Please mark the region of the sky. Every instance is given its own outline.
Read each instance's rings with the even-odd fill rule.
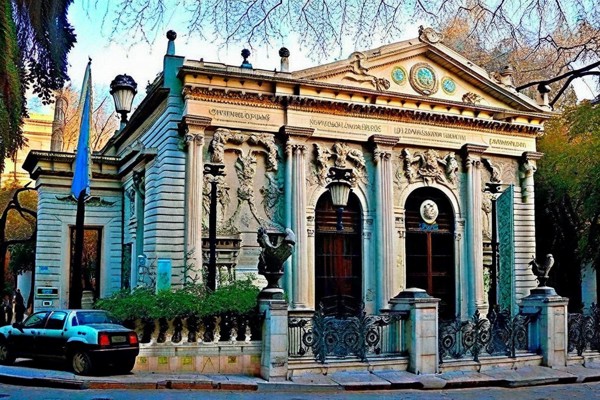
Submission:
[[[138,93],[134,101],[134,107],[144,98],[146,83],[153,81],[162,68],[162,62],[167,46],[166,32],[170,29],[176,30],[178,37],[175,42],[176,54],[195,60],[202,58],[207,61],[238,65],[242,63],[241,50],[245,47],[241,44],[232,44],[225,48],[218,48],[215,44],[186,36],[185,21],[176,13],[157,36],[153,43],[131,43],[127,45],[111,42],[110,33],[113,21],[108,19],[104,22],[104,10],[96,8],[93,1],[80,0],[74,2],[69,9],[69,20],[74,27],[77,35],[77,42],[69,54],[68,60],[69,64],[68,74],[71,79],[71,85],[78,91],[81,85],[88,57],[92,57],[92,77],[95,88],[95,101],[99,101],[101,96],[108,96],[110,82],[119,74],[129,74],[138,84]],[[278,50],[283,44],[291,51],[290,70],[296,70],[317,65],[294,45],[293,36],[288,42],[275,45],[269,49],[263,48],[253,49],[249,60],[255,67],[269,70],[278,69],[280,60]],[[594,98],[592,90],[582,79],[573,81],[579,98]],[[53,106],[44,106],[31,95],[29,105],[32,112],[52,113]],[[418,33],[407,28],[405,38],[416,37]],[[334,61],[330,59],[323,62]]]

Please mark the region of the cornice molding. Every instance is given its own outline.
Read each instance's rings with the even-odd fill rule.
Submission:
[[[399,141],[398,137],[383,135],[373,135],[369,137],[369,141],[374,144],[376,145],[383,146],[388,146],[392,147],[396,145]]]
[[[480,119],[475,116],[444,114],[438,111],[419,109],[401,108],[380,104],[357,103],[332,99],[305,97],[290,95],[275,95],[271,96],[255,93],[195,87],[185,87],[186,98],[217,103],[231,104],[241,106],[257,106],[265,108],[282,110],[287,109],[313,113],[375,119],[399,122],[417,123],[452,128],[460,127],[465,129],[504,134],[519,135],[527,137],[540,135],[543,131],[543,126],[512,122],[503,120]],[[433,101],[431,106],[440,105],[448,107],[454,107],[471,111],[476,115],[483,111],[494,115],[500,112],[506,113],[506,110],[489,107],[477,107],[450,101],[439,102]],[[548,117],[535,113],[513,112],[517,115],[538,119],[543,119]],[[425,99],[419,98],[417,102],[423,104]]]
[[[287,125],[285,125],[280,128],[280,133],[288,137],[294,137],[292,136],[301,137],[310,137],[314,134],[315,128],[300,127]]]

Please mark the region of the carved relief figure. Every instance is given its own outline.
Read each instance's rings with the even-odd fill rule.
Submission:
[[[430,149],[420,152],[416,152],[413,157],[408,149],[403,149],[401,154],[404,160],[404,173],[409,183],[414,183],[420,178],[428,185],[434,182],[441,183],[447,183],[456,184],[457,180],[458,163],[456,160],[454,152],[450,152],[443,158],[438,155],[437,151]],[[441,166],[445,167],[442,170]]]
[[[483,228],[483,233],[484,239],[491,240],[491,218],[492,204],[491,199],[493,195],[487,192],[482,192],[482,210],[484,214],[482,222]]]
[[[333,166],[340,168],[353,168],[354,176],[360,178],[364,183],[366,180],[365,176],[366,166],[362,152],[347,145],[344,143],[338,142],[333,145],[331,150],[323,147],[316,143],[314,144],[316,152],[315,162],[316,166],[314,174],[319,184],[323,186],[327,186],[327,181],[330,164],[330,159],[333,158]]]
[[[263,133],[261,134],[254,134],[249,137],[248,142],[254,145],[262,145],[266,149],[267,159],[267,163],[266,165],[267,171],[271,171],[275,172],[278,168],[277,153],[277,148],[275,144],[273,136],[268,134]]]
[[[276,220],[275,214],[279,202],[282,198],[284,193],[283,187],[279,185],[276,178],[271,174],[266,174],[267,184],[260,189],[261,194],[263,195],[263,199],[262,204],[268,219],[273,221],[274,225],[279,227],[280,225]]]
[[[238,203],[235,211],[229,221],[231,225],[237,218],[241,210],[242,205],[246,203],[256,221],[261,225],[264,221],[258,215],[255,203],[255,197],[253,185],[256,168],[257,160],[252,151],[249,151],[245,157],[242,151],[238,151],[239,156],[235,164],[235,168],[239,183],[239,186],[237,190]],[[247,226],[249,226],[249,221],[243,218],[242,222]]]
[[[351,71],[346,73],[343,79],[353,80],[360,83],[364,82],[368,82],[373,85],[374,88],[379,91],[383,91],[389,89],[391,85],[390,81],[384,78],[380,78],[368,73],[369,69],[363,63],[366,57],[362,52],[354,52],[349,56],[352,60],[350,65],[351,67]]]
[[[223,176],[212,177],[208,175],[204,175],[203,192],[203,199],[202,203],[203,209],[203,229],[208,229],[208,220],[210,212],[210,205],[211,183],[214,179],[217,185],[217,226],[220,234],[225,234],[238,233],[235,229],[232,233],[223,223],[227,211],[230,203],[230,197],[229,192],[230,188],[227,184]]]
[[[462,96],[462,100],[464,103],[471,104],[479,104],[483,99],[482,97],[475,93],[471,92],[467,92]]]
[[[502,170],[501,165],[494,165],[491,159],[487,158],[482,158],[482,161],[487,170],[490,172],[490,182],[495,183],[501,183],[502,181],[501,176]]]

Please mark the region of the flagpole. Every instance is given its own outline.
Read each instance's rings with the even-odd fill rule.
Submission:
[[[84,189],[79,194],[77,201],[77,207],[75,231],[75,244],[74,259],[72,265],[70,289],[69,308],[74,309],[80,309],[83,288],[82,285],[82,273],[83,253],[84,231],[85,207],[86,190]]]
[[[87,66],[82,87],[79,105],[80,125],[80,129],[74,168],[73,180],[71,190],[71,194],[77,201],[77,207],[75,229],[74,253],[70,265],[69,308],[74,309],[80,309],[82,305],[83,286],[82,281],[84,240],[85,200],[90,191],[91,167],[90,135],[93,105],[91,77],[91,58]]]

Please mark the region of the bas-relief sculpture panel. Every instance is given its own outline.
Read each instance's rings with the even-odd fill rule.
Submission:
[[[460,193],[460,158],[454,151],[442,152],[432,149],[419,149],[403,148],[402,150],[394,152],[394,184],[396,188],[394,201],[396,207],[403,207],[404,205],[400,203],[400,194],[409,184],[418,183],[422,183],[427,186],[437,184],[445,186],[456,193]]]
[[[241,236],[242,245],[256,245],[256,232],[259,226],[283,231],[281,211],[283,196],[283,186],[282,177],[279,171],[279,160],[278,147],[272,135],[267,133],[245,132],[219,128],[214,133],[208,147],[208,157],[212,163],[225,164],[225,176],[215,177],[204,175],[203,194],[203,231],[208,232],[208,220],[210,205],[211,181],[216,179],[217,185],[217,236]]]

